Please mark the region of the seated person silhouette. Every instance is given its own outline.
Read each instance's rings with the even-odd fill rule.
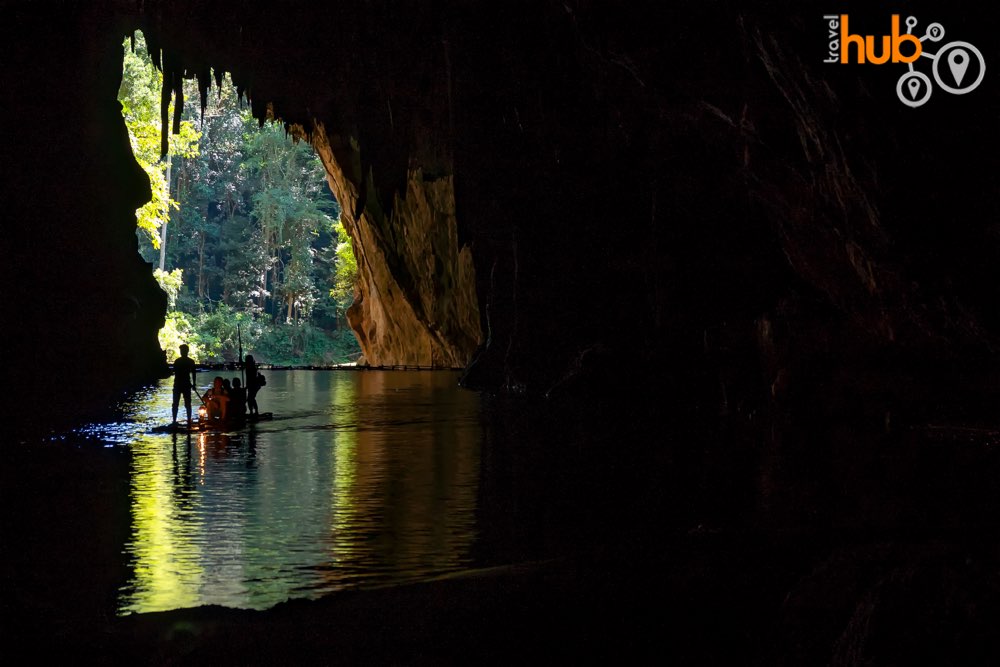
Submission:
[[[209,419],[225,420],[227,417],[228,404],[230,400],[230,396],[226,393],[222,377],[216,376],[213,381],[213,386],[206,393],[204,397],[208,410],[208,415]]]
[[[242,386],[241,380],[235,377],[232,381],[232,388],[229,395],[229,403],[228,410],[230,415],[234,418],[241,419],[246,415],[247,391]]]

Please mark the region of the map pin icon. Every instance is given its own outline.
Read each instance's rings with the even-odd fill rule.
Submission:
[[[956,82],[956,85],[960,87],[965,74],[968,68],[970,58],[968,53],[964,49],[956,48],[951,51],[948,56],[948,62],[950,70]]]
[[[920,81],[912,77],[907,83],[910,93],[912,99],[916,100],[917,96],[920,86]]]

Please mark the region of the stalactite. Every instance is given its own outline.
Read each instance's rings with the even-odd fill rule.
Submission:
[[[143,30],[149,55],[154,66],[158,70],[162,72],[163,70],[161,59],[161,47],[155,30],[147,27]]]
[[[254,117],[258,119],[259,126],[263,127],[267,118],[267,111],[266,102],[258,96],[252,96],[250,99],[251,110]]]
[[[172,74],[174,94],[174,112],[172,132],[179,135],[181,123],[181,115],[183,111],[184,102],[183,85],[183,72],[180,67],[176,67]]]
[[[197,76],[200,100],[201,122],[204,123],[204,117],[207,106],[207,97],[209,88],[211,84],[211,70],[207,66],[198,69]]]
[[[237,70],[230,74],[242,109],[244,97],[253,115],[262,127],[268,119],[285,123],[285,134],[297,141],[304,138],[312,145],[326,140],[316,124],[316,118],[333,112],[346,129],[338,139],[347,139],[343,147],[350,172],[358,172],[358,183],[349,183],[344,203],[345,214],[353,210],[356,218],[371,217],[372,232],[388,244],[387,273],[393,280],[402,301],[408,302],[416,321],[399,328],[400,332],[419,330],[428,340],[427,344],[411,345],[413,353],[426,356],[428,363],[460,364],[470,351],[462,352],[467,339],[478,339],[478,334],[465,333],[463,321],[455,325],[456,341],[447,341],[439,321],[419,322],[422,318],[454,316],[450,298],[434,307],[420,300],[421,291],[408,265],[394,253],[405,245],[405,234],[393,228],[393,207],[398,197],[407,192],[407,181],[384,183],[376,177],[376,165],[388,150],[376,142],[362,154],[360,146],[365,139],[385,131],[391,136],[412,119],[408,107],[400,111],[399,98],[381,80],[388,76],[387,63],[371,53],[364,54],[362,62],[349,65],[350,73],[369,81],[371,90],[362,90],[359,99],[340,112],[328,108],[329,102],[324,99],[316,110],[313,100],[297,101],[286,95],[280,85],[252,67],[241,69],[242,58],[252,50],[248,44],[229,51],[220,51]],[[152,55],[164,77],[161,93],[162,157],[169,155],[169,133],[179,133],[184,101],[183,79],[196,78],[200,97],[201,120],[204,125],[213,70],[209,68],[215,56],[199,55],[198,44],[179,35],[175,47],[173,25],[179,5],[158,0],[148,0],[143,15],[143,30],[147,33]],[[434,180],[415,176],[417,202],[407,210],[417,217],[448,210],[447,194],[437,193],[442,199],[425,200],[425,196],[438,190],[424,184]],[[404,354],[409,334],[399,333],[396,339],[386,338],[384,354],[393,355]],[[225,71],[216,68],[213,75],[221,97]],[[171,97],[175,105],[172,127],[167,127]],[[270,95],[275,95],[286,103],[279,109],[272,105]],[[433,285],[423,292],[438,294]],[[220,45],[229,37],[219,35]],[[386,201],[380,201],[380,193],[385,193]],[[355,186],[358,195],[350,196]]]
[[[170,73],[172,69],[168,67],[162,67],[163,77],[161,88],[161,159],[167,156],[169,148],[169,137],[168,130],[170,97],[171,97]],[[164,58],[164,65],[166,65],[167,58]]]

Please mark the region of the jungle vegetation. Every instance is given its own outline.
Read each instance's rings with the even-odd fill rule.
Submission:
[[[135,157],[150,178],[152,200],[136,212],[139,252],[155,267],[154,274],[168,296],[169,308],[159,342],[170,360],[176,356],[179,343],[188,342],[196,362],[236,361],[241,337],[243,350],[254,354],[258,362],[280,364],[328,364],[352,361],[361,352],[344,318],[353,300],[357,268],[351,244],[340,221],[340,206],[331,195],[320,160],[308,144],[291,140],[281,123],[260,123],[249,113],[227,75],[220,89],[211,88],[204,115],[198,103],[184,104],[179,133],[170,136],[168,157],[161,159],[160,99],[162,75],[152,62],[140,32],[125,41],[123,77],[119,97]],[[185,82],[185,99],[193,101],[200,99],[195,80]]]

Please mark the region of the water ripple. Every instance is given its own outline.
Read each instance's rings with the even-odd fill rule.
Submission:
[[[305,371],[273,371],[258,399],[263,410],[274,411],[275,418],[228,434],[163,435],[150,432],[170,418],[170,389],[168,381],[136,396],[122,423],[90,425],[80,433],[112,443],[127,444],[132,454],[131,506],[132,526],[126,549],[132,576],[119,595],[121,614],[212,604],[261,610],[293,597],[314,597],[339,589],[387,585],[413,581],[469,567],[477,534],[476,506],[478,490],[480,429],[478,396],[458,389],[455,375],[438,373],[320,373]]]

